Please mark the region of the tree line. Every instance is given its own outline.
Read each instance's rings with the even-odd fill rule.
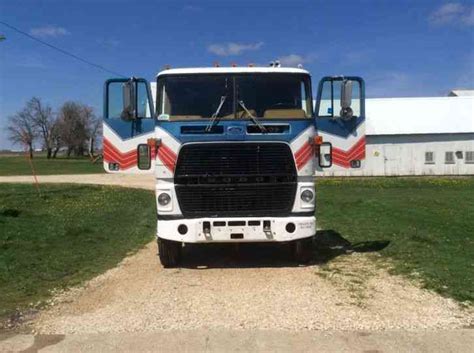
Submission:
[[[36,142],[39,142],[46,153],[47,158],[55,158],[60,150],[65,150],[68,157],[72,155],[77,156],[81,156],[88,154],[93,158],[98,138],[101,133],[101,121],[95,114],[93,108],[79,102],[67,101],[56,111],[49,105],[44,103],[39,97],[32,97],[21,110],[8,118],[7,132],[10,140],[15,144],[24,146],[27,150],[31,158],[33,158],[34,147]]]

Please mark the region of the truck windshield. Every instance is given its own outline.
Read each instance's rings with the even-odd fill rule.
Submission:
[[[248,113],[255,117],[263,119],[293,119],[310,118],[312,114],[312,105],[309,76],[297,74],[257,74],[228,75],[224,74],[196,74],[179,76],[172,75],[159,78],[158,85],[159,91],[157,109],[159,115],[165,114],[172,120],[191,120],[210,119],[217,113],[218,119],[244,119],[249,118]],[[240,101],[244,101],[247,111],[241,107]]]

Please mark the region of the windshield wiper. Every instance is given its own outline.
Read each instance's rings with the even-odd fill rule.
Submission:
[[[212,116],[210,121],[205,130],[207,132],[211,132],[213,127],[217,124],[219,118],[218,117],[218,116],[227,97],[228,96],[221,96],[220,103],[216,111]]]
[[[267,131],[267,129],[260,123],[258,119],[251,114],[251,113],[246,107],[243,101],[244,100],[239,100],[238,103],[247,114],[249,117],[254,123],[261,131],[261,132],[266,133]]]

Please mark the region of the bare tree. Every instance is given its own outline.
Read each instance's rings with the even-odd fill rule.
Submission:
[[[59,112],[59,123],[58,121],[59,134],[62,142],[67,149],[67,156],[69,157],[73,151],[76,156],[83,156],[86,149],[86,144],[89,138],[89,121],[94,113],[81,103],[69,101],[69,102],[64,103]]]
[[[47,158],[50,159],[52,155],[53,147],[53,130],[55,129],[56,121],[52,108],[48,105],[44,105],[39,98],[33,97],[27,104],[27,108],[31,113],[35,129],[37,129],[38,134],[42,139],[43,145],[47,152]]]
[[[36,132],[32,113],[27,105],[24,109],[9,117],[9,121],[7,127],[7,131],[10,139],[14,144],[18,144],[26,147],[29,152],[30,158],[33,158],[33,145],[36,138]]]
[[[94,154],[96,142],[101,132],[101,126],[102,128],[101,120],[96,116],[92,107],[86,105],[82,105],[82,111],[83,117],[87,132],[88,138],[87,143],[88,151],[88,155],[93,159],[95,158]]]
[[[56,158],[59,151],[62,145],[62,142],[60,132],[61,132],[60,127],[60,121],[58,118],[55,123],[51,132],[51,136],[53,147],[53,151],[52,158]]]

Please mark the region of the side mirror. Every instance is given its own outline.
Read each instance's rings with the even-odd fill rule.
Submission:
[[[318,162],[320,168],[328,168],[332,166],[332,144],[329,142],[324,142],[319,145]]]
[[[151,167],[151,147],[147,144],[139,144],[137,147],[137,165],[138,169],[143,170],[149,170]]]
[[[136,119],[137,112],[136,101],[136,84],[133,78],[128,81],[124,83],[122,88],[123,100],[123,107],[121,115],[121,118],[127,121]]]
[[[342,81],[341,86],[340,104],[341,108],[340,115],[343,119],[348,119],[352,118],[353,114],[353,111],[351,107],[352,101],[352,81],[346,79]]]

